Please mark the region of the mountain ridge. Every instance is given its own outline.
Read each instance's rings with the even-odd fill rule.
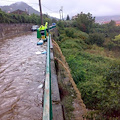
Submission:
[[[101,23],[108,22],[112,20],[115,21],[120,21],[120,15],[113,15],[109,16],[96,16],[95,19],[96,22]]]
[[[32,13],[40,15],[39,14],[39,12],[27,4],[28,3],[22,2],[17,2],[15,3],[14,3],[10,5],[0,6],[1,10],[7,13],[13,12],[14,11],[18,9],[20,9],[20,10],[28,12],[28,14],[34,14]]]

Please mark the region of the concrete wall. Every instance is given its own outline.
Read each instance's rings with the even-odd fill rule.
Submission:
[[[31,29],[32,24],[0,24],[0,39],[8,38],[9,37],[24,33],[30,31]]]

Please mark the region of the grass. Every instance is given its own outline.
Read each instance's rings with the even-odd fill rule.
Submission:
[[[120,98],[117,94],[118,94],[118,89],[111,89],[111,86],[115,86],[115,84],[113,80],[112,82],[106,79],[106,74],[108,74],[110,70],[112,65],[118,61],[119,61],[119,55],[117,58],[113,55],[115,54],[114,51],[110,51],[103,47],[99,47],[96,45],[88,45],[86,41],[88,38],[88,36],[82,32],[78,32],[80,31],[76,32],[73,34],[77,34],[75,38],[74,35],[70,36],[68,31],[67,34],[68,36],[63,39],[62,38],[60,42],[58,42],[64,55],[71,70],[71,73],[74,80],[77,85],[77,86],[81,93],[82,97],[83,100],[87,107],[87,108],[91,109],[98,110],[101,112],[99,118],[101,117],[102,119],[106,114],[107,118],[113,117],[114,116],[115,117],[119,114],[115,114],[115,112],[118,113],[119,109],[118,102]],[[114,96],[115,100],[110,99]],[[64,35],[65,37],[65,33],[63,31]],[[114,77],[114,74],[113,76],[110,77]]]
[[[54,47],[54,53],[56,66],[58,79],[60,94],[61,98],[61,102],[63,106],[64,116],[65,119],[68,120],[72,120],[78,118],[78,113],[79,115],[79,119],[82,119],[84,114],[86,114],[86,108],[81,98],[81,95],[74,82],[70,73],[68,65],[67,66],[66,61],[59,47],[55,42],[56,41],[53,41]],[[77,104],[77,108],[75,107]],[[78,111],[79,108],[79,113]]]

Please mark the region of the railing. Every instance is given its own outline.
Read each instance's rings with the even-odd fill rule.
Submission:
[[[45,82],[44,95],[43,110],[43,120],[52,120],[52,107],[51,92],[51,75],[50,60],[50,44],[51,36],[50,33],[48,38],[47,36],[47,56],[46,71],[46,77]]]

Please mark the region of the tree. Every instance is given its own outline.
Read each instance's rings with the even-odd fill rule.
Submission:
[[[113,27],[116,25],[116,22],[112,20],[108,23],[108,26]]]
[[[70,20],[70,18],[68,14],[66,20]]]
[[[40,20],[41,20],[40,16],[39,16],[35,14],[34,13],[29,16],[25,14],[20,15],[16,14],[11,14],[13,13],[9,14],[4,12],[0,9],[0,23],[29,23],[40,24],[41,23]],[[46,21],[50,23],[51,23],[51,20],[48,15],[44,14],[43,17],[44,21],[46,22]]]
[[[89,42],[87,43],[92,44],[97,44],[98,46],[102,46],[104,42],[105,39],[104,38],[103,34],[97,33],[92,33],[90,34],[89,35]]]
[[[89,33],[89,32],[92,27],[93,23],[95,23],[95,17],[92,17],[92,14],[89,13],[87,14],[82,13],[77,15],[78,18],[76,18],[77,27],[82,31],[85,32]]]
[[[62,21],[58,21],[57,24],[59,28],[60,29],[64,29],[64,22]]]
[[[117,37],[116,35],[114,40],[113,38],[113,42],[114,42],[119,45],[120,45],[120,33]]]
[[[112,65],[106,73],[104,83],[104,89],[103,93],[105,94],[102,95],[104,99],[102,100],[101,105],[102,107],[100,108],[104,111],[102,111],[103,113],[108,115],[111,116],[118,116],[120,113],[120,62],[115,61],[117,62],[113,64]]]
[[[57,21],[54,17],[52,20],[52,23],[57,23]]]
[[[5,21],[5,14],[0,8],[0,23],[4,23]]]

